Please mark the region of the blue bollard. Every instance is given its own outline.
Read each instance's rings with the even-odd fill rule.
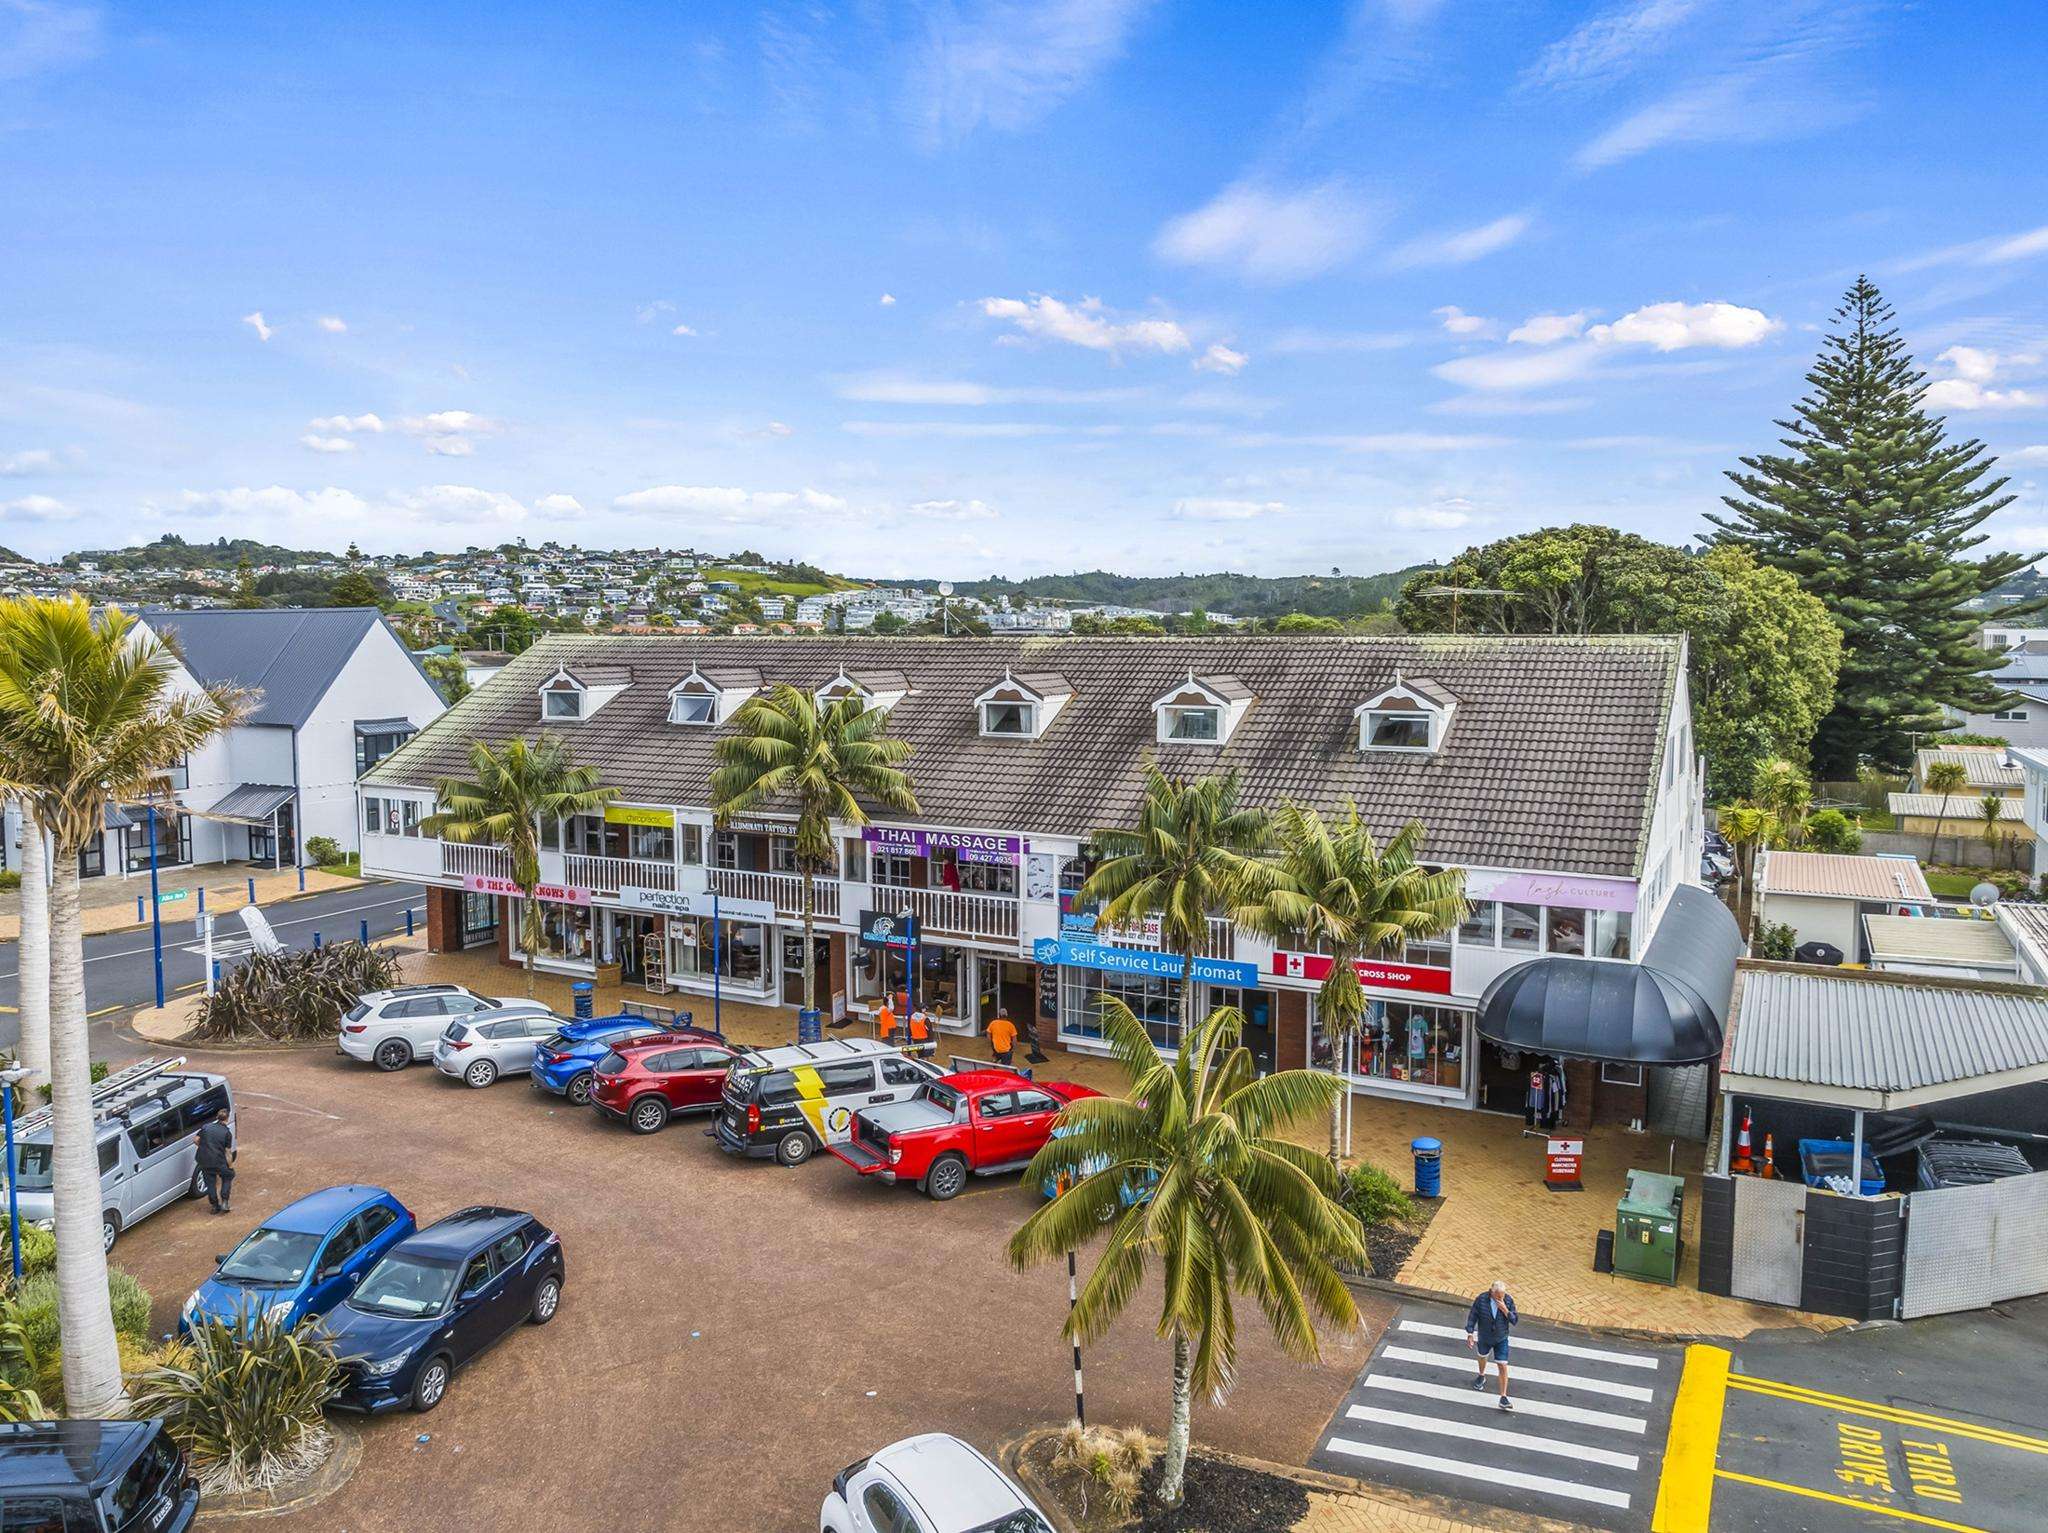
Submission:
[[[138,924],[142,922],[145,918],[145,903],[143,895],[136,895],[136,919]]]
[[[370,941],[367,918],[363,918],[360,922],[360,941],[362,946],[367,947]]]
[[[305,870],[302,864],[297,869],[297,882],[299,892],[304,892],[305,888]]]
[[[214,985],[213,988],[218,989],[221,977],[221,963],[217,958],[212,965],[212,972]]]
[[[822,1011],[818,1009],[799,1009],[798,1021],[799,1025],[798,1041],[801,1045],[822,1042]]]
[[[1438,1139],[1427,1137],[1413,1139],[1411,1146],[1414,1162],[1414,1182],[1416,1196],[1435,1198],[1441,1195],[1442,1146]]]
[[[197,890],[197,910],[199,915],[203,917],[206,911],[206,891],[202,884]]]
[[[408,907],[405,912],[405,931],[408,938],[414,935],[414,921],[412,909]]]
[[[322,945],[321,938],[321,934],[316,930],[313,934],[312,941],[313,951],[319,951]]]
[[[247,880],[247,903],[253,906],[256,902],[255,880],[251,875]]]
[[[578,1020],[591,1020],[594,1016],[594,987],[590,981],[577,981],[572,985],[573,1007],[573,1016]]]

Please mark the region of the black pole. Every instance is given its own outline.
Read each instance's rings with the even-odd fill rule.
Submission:
[[[1084,1401],[1081,1348],[1077,1331],[1072,1343],[1077,1424],[1085,1428],[1085,1405]],[[1070,1326],[1077,1306],[1077,1267],[1075,1251],[1071,1247],[1067,1253],[1070,1299]]]

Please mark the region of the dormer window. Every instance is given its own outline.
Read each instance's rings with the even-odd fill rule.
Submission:
[[[717,723],[718,700],[715,693],[679,691],[671,695],[669,722],[677,724],[708,725]]]
[[[1028,703],[1008,702],[982,704],[982,731],[983,735],[1033,737],[1038,731],[1036,706]]]
[[[584,688],[571,677],[559,675],[543,688],[541,695],[543,720],[579,720],[583,716]]]
[[[1359,748],[1363,751],[1432,753],[1440,749],[1457,703],[1447,691],[1429,682],[1402,678],[1397,672],[1393,685],[1368,698],[1354,710],[1359,721]]]
[[[539,689],[542,721],[569,722],[589,719],[603,706],[626,689],[632,678],[631,668],[619,666],[579,667],[576,673],[561,668]]]
[[[815,700],[822,709],[847,698],[859,698],[867,710],[891,708],[909,692],[909,684],[903,673],[894,671],[850,673],[843,670],[815,694]]]
[[[1073,693],[1063,678],[1054,673],[1006,674],[1001,681],[976,698],[981,734],[985,737],[1037,739],[1041,736]]]
[[[1163,743],[1194,744],[1220,744],[1228,741],[1254,700],[1252,691],[1234,678],[1220,675],[1197,676],[1190,673],[1185,683],[1153,702],[1157,723],[1157,739]]]

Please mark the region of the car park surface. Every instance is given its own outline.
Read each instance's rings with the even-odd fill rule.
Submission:
[[[700,1524],[766,1532],[816,1529],[820,1500],[841,1468],[901,1438],[944,1429],[991,1453],[1010,1434],[1062,1420],[1072,1411],[1072,1353],[1058,1334],[1067,1303],[1063,1265],[1015,1273],[1002,1257],[1001,1242],[1037,1205],[1037,1191],[1009,1178],[978,1182],[945,1207],[852,1177],[829,1160],[791,1170],[720,1154],[695,1121],[645,1140],[532,1091],[465,1092],[425,1071],[389,1077],[320,1050],[192,1057],[231,1074],[243,1112],[237,1207],[269,1208],[351,1176],[382,1182],[426,1223],[476,1203],[527,1209],[559,1233],[574,1268],[556,1321],[509,1337],[466,1369],[432,1417],[386,1416],[366,1421],[364,1457],[339,1500],[267,1520],[289,1533],[409,1533],[423,1527],[688,1527],[678,1507],[727,1508]],[[1226,1408],[1196,1404],[1196,1436],[1220,1448],[1301,1463],[1370,1350],[1370,1337],[1332,1340],[1319,1366],[1282,1359],[1250,1306],[1241,1309],[1242,1379]],[[1090,1419],[1165,1427],[1170,1349],[1153,1334],[1158,1291],[1152,1286],[1111,1334],[1084,1352]],[[157,1297],[156,1329],[170,1329],[184,1297],[212,1267],[222,1223],[186,1204],[153,1219],[123,1242],[121,1260]],[[624,1443],[660,1473],[592,1475],[588,1460],[536,1450],[567,1441]]]

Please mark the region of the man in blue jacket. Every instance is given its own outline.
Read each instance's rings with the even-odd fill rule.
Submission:
[[[1512,1411],[1513,1407],[1508,1395],[1509,1383],[1508,1368],[1510,1331],[1519,1321],[1517,1309],[1503,1281],[1495,1280],[1488,1292],[1476,1298],[1469,1309],[1465,1329],[1468,1341],[1477,1353],[1479,1370],[1472,1387],[1479,1390],[1485,1386],[1489,1357],[1497,1365],[1499,1379],[1499,1410]]]

